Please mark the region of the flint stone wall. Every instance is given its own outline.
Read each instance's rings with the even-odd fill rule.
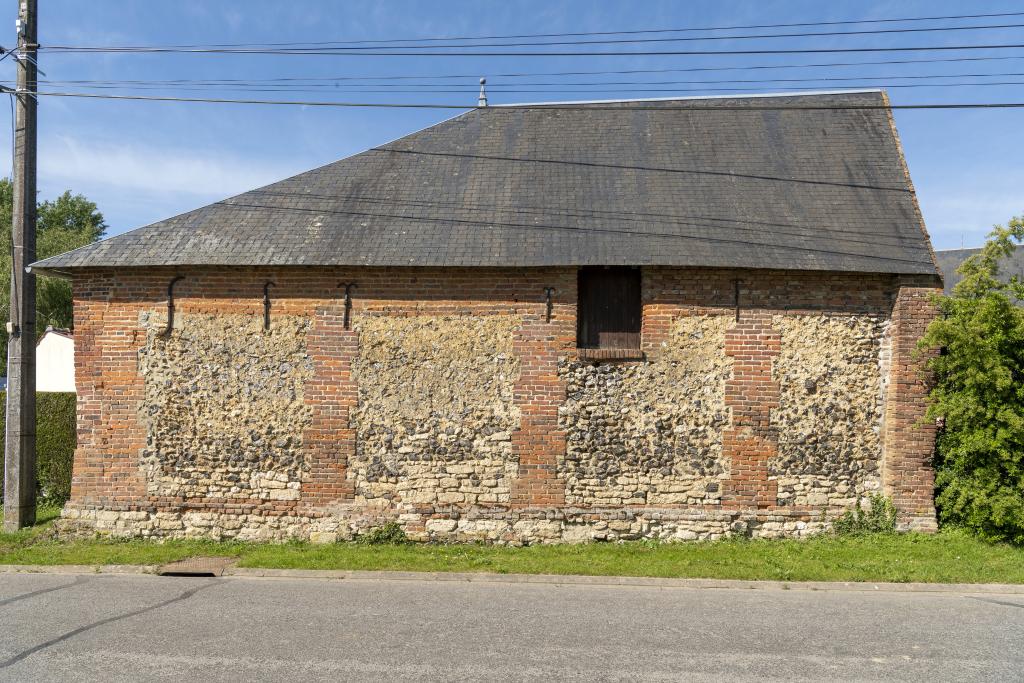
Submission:
[[[146,430],[146,445],[141,454],[140,465],[149,495],[161,497],[220,498],[235,500],[297,500],[307,465],[303,453],[302,432],[310,423],[310,412],[303,402],[303,388],[312,376],[312,364],[306,352],[306,336],[310,326],[308,318],[278,315],[271,330],[262,329],[262,319],[251,315],[177,315],[173,332],[165,336],[166,316],[143,313],[139,320],[146,341],[138,353],[138,371],[144,380],[145,394],[139,417]]]
[[[727,316],[698,315],[675,319],[663,350],[653,361],[621,364],[564,363],[561,370],[567,384],[567,398],[560,412],[560,424],[566,431],[566,452],[559,464],[559,475],[565,479],[567,503],[582,506],[713,504],[721,500],[720,480],[728,476],[728,463],[722,459],[722,428],[730,419],[724,403],[725,384],[731,372],[732,360],[724,355],[725,332],[732,320]]]
[[[643,361],[584,363],[573,352],[576,270],[262,269],[191,268],[134,273],[97,269],[74,280],[79,426],[72,497],[61,522],[68,530],[157,537],[338,540],[394,520],[414,539],[519,543],[652,538],[671,540],[714,539],[726,534],[799,536],[819,531],[860,496],[882,489],[900,506],[902,524],[934,529],[930,457],[934,430],[922,425],[927,385],[912,349],[934,312],[928,303],[930,281],[861,274],[762,273],[735,298],[735,272],[710,269],[644,269]],[[760,353],[763,375],[736,377],[723,342],[744,310],[759,314],[765,331],[736,352],[735,367]],[[760,415],[756,468],[733,458],[727,439],[739,408]],[[174,334],[164,336],[167,281],[182,273]],[[742,474],[770,493],[752,501],[735,498],[729,488]],[[261,293],[267,280],[274,281],[271,331],[264,331]],[[345,309],[337,284],[359,280],[352,307]],[[550,308],[543,296],[548,285],[555,287]]]
[[[355,455],[349,462],[348,474],[359,500],[420,505],[485,504],[509,503],[511,479],[517,475],[517,464],[512,455],[511,433],[519,427],[520,413],[513,400],[513,385],[519,373],[519,359],[512,354],[513,334],[521,321],[512,316],[422,316],[405,317],[368,317],[359,322],[359,353],[352,367],[359,394],[358,406],[353,412],[353,426],[357,433]]]
[[[888,375],[889,349],[887,334],[889,324],[885,315],[864,315],[835,316],[809,315],[774,316],[773,327],[782,333],[781,352],[774,364],[774,377],[780,385],[779,406],[772,411],[771,424],[778,434],[778,456],[769,462],[769,476],[777,480],[779,504],[803,506],[848,506],[881,488],[882,426],[885,396],[882,378]]]

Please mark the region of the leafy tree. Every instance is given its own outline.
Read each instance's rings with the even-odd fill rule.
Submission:
[[[1024,543],[1024,307],[1024,283],[1016,276],[1000,277],[999,262],[1009,256],[1024,238],[1024,219],[1016,216],[1005,226],[995,226],[981,252],[967,259],[957,271],[964,277],[949,296],[937,299],[941,314],[930,326],[921,342],[922,348],[940,348],[943,352],[929,361],[938,381],[931,395],[930,417],[944,419],[945,425],[938,438],[936,455],[937,505],[942,522],[965,527],[988,539]]]
[[[68,251],[94,242],[104,235],[107,225],[96,205],[83,196],[66,191],[54,200],[42,201],[37,208],[37,260]],[[72,297],[70,285],[67,281],[41,276],[36,282],[37,329],[40,335],[47,326],[70,328],[72,324]],[[10,301],[13,194],[13,186],[9,178],[0,179],[0,241],[0,317],[5,321],[10,319]],[[6,375],[8,335],[0,332],[0,362]]]

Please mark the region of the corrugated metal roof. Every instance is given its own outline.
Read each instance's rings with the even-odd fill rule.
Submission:
[[[75,268],[185,265],[549,266],[554,265],[675,265],[935,274],[936,269],[883,93],[874,91],[804,95],[608,102],[522,108],[489,107],[471,111],[395,141],[265,187],[34,264],[43,272],[65,272]]]

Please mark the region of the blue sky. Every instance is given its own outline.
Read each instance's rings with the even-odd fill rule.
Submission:
[[[366,149],[452,116],[452,110],[354,109],[102,101],[48,97],[40,103],[40,193],[46,199],[70,188],[98,202],[114,234],[173,215]],[[165,3],[148,0],[41,0],[40,44],[123,45],[298,42],[629,30],[1009,12],[1024,10],[1020,2],[928,2],[714,1],[476,1],[180,0]],[[316,92],[247,93],[277,99],[475,103],[476,75],[489,75],[491,103],[646,96],[597,85],[608,92],[571,94],[554,87],[547,93],[502,93],[516,80],[494,76],[499,73],[741,66],[959,56],[1018,56],[1022,59],[981,62],[842,67],[794,70],[575,77],[567,80],[702,80],[740,78],[870,77],[860,85],[914,82],[882,78],[895,75],[1024,72],[1024,49],[943,53],[758,56],[502,57],[373,57],[151,54],[42,54],[41,65],[49,80],[154,79],[254,79],[259,78],[467,74],[450,82],[464,93],[351,93],[343,84]],[[930,233],[937,249],[978,245],[990,227],[1024,211],[1024,110],[897,111],[897,124]],[[723,49],[1024,43],[1024,28],[979,31],[688,43],[687,48]],[[892,88],[893,103],[1024,101],[1024,85]],[[13,43],[14,2],[6,2],[0,18],[8,29],[3,46]],[[1024,24],[1024,16],[970,20],[976,24]],[[950,82],[1024,80],[1020,77],[950,78]],[[756,91],[785,91],[783,84],[751,84]],[[176,93],[189,96],[240,96],[223,91]],[[9,59],[0,65],[4,79],[14,78],[14,65]],[[640,49],[673,49],[671,44],[640,45]],[[834,30],[868,29],[873,26],[846,26]],[[9,150],[0,165],[10,169]],[[8,107],[0,110],[9,127]]]

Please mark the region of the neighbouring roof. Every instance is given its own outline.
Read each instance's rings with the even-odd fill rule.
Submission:
[[[955,271],[967,258],[981,252],[981,248],[967,248],[963,249],[944,250],[936,251],[936,260],[944,275],[946,295],[951,294],[953,289],[963,278]],[[1015,275],[1024,280],[1024,249],[1014,249],[1013,253],[999,262],[1000,275],[1005,276]]]
[[[860,92],[577,103],[475,109],[395,141],[293,177],[35,264],[37,271],[63,275],[76,268],[175,265],[549,266],[562,265],[673,265],[937,274],[936,268],[883,92]]]
[[[73,333],[71,330],[63,328],[56,328],[51,326],[47,326],[44,332],[44,336],[50,334],[59,336],[70,339],[73,339]]]

